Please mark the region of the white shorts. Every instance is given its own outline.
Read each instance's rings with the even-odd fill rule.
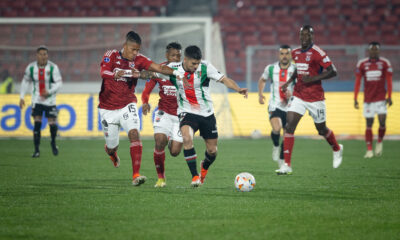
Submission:
[[[183,141],[182,136],[179,125],[179,120],[178,116],[175,116],[167,113],[161,110],[157,110],[155,114],[154,123],[153,121],[154,134],[159,133],[164,134],[171,140],[173,140],[182,143]]]
[[[326,121],[326,108],[325,101],[308,102],[304,101],[298,97],[292,96],[288,104],[288,112],[290,111],[298,113],[302,115],[304,115],[307,109],[309,113],[309,114],[313,119],[315,124],[316,123],[321,123]]]
[[[118,146],[119,142],[119,130],[121,126],[127,133],[131,130],[134,129],[140,130],[140,120],[138,114],[136,103],[130,103],[122,109],[112,110],[108,110],[99,108],[100,116],[107,147],[110,148],[114,148]]]
[[[382,114],[387,114],[387,111],[386,100],[384,100],[380,101],[367,103],[364,102],[363,109],[363,114],[365,118],[374,118],[375,114],[381,115]]]

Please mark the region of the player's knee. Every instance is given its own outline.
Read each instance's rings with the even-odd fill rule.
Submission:
[[[140,138],[138,130],[134,129],[130,130],[128,134],[130,141],[138,141]]]
[[[180,153],[180,148],[179,150],[173,149],[170,150],[170,155],[174,157],[177,157]]]
[[[40,121],[35,121],[34,124],[34,131],[36,132],[41,130],[41,128],[42,122]]]

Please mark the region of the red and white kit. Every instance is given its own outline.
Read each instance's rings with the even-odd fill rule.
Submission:
[[[375,114],[387,114],[386,101],[386,91],[389,99],[391,98],[392,88],[392,78],[393,70],[391,64],[388,59],[381,57],[377,59],[373,59],[367,58],[363,59],[358,62],[356,72],[356,81],[355,83],[354,96],[356,100],[360,89],[361,81],[363,77],[364,91],[364,116],[367,118],[373,118]],[[385,86],[387,80],[387,84],[385,88]]]
[[[142,94],[142,100],[143,104],[147,104],[149,100],[150,94],[154,87],[158,84],[159,86],[159,95],[160,97],[158,105],[158,109],[155,115],[153,125],[154,129],[154,133],[160,133],[164,134],[171,139],[179,142],[183,142],[182,136],[180,132],[179,123],[179,119],[177,115],[177,109],[178,107],[176,93],[177,91],[175,86],[167,79],[158,78],[156,79],[150,79],[146,82],[145,87]],[[165,63],[162,64],[165,65]]]

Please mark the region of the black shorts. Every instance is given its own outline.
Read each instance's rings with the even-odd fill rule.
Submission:
[[[286,125],[286,118],[287,112],[281,110],[277,108],[276,107],[275,111],[269,113],[270,115],[270,119],[274,117],[277,117],[281,119],[282,123],[282,125],[283,129]]]
[[[180,127],[187,125],[191,127],[194,131],[194,134],[198,129],[200,132],[200,136],[202,136],[204,140],[205,139],[217,139],[218,137],[218,133],[216,125],[216,119],[213,113],[211,116],[205,117],[199,115],[188,113],[182,113],[180,114],[179,115],[180,123]]]
[[[57,118],[58,112],[56,105],[46,106],[48,105],[38,104],[33,104],[32,107],[32,111],[31,115],[34,117],[35,116],[42,116],[43,114],[44,111],[45,113],[45,117],[48,118]]]

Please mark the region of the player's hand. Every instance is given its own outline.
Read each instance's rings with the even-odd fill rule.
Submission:
[[[117,71],[114,75],[114,79],[118,79],[122,77],[125,73],[125,71],[124,70],[121,70]]]
[[[24,99],[20,99],[19,106],[22,110],[23,109],[25,105],[25,103]]]
[[[263,95],[259,95],[259,103],[261,104],[265,104],[265,100],[264,102],[265,99],[265,96]]]
[[[248,98],[248,89],[246,88],[239,88],[238,93],[244,95],[244,98]]]
[[[354,100],[354,107],[355,109],[359,109],[359,105],[357,100]]]
[[[140,76],[140,70],[139,72],[136,68],[132,68],[132,78],[139,78]]]
[[[391,99],[392,98],[387,98],[386,100],[386,104],[390,105],[388,106],[390,107],[393,103]]]
[[[286,83],[281,86],[281,88],[282,92],[286,92],[287,91],[288,83],[287,81]]]
[[[142,105],[142,111],[144,115],[148,115],[146,114],[149,113],[151,108],[150,104],[146,103]]]

